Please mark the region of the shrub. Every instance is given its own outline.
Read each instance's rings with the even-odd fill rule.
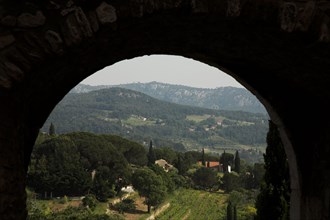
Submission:
[[[135,210],[136,206],[134,202],[134,200],[130,199],[124,199],[124,200],[120,202],[115,204],[114,207],[119,213],[124,214],[122,213],[127,212]]]
[[[61,198],[59,202],[60,204],[64,204],[68,203],[69,200],[67,196],[65,194],[65,196]]]
[[[82,201],[84,206],[90,208],[92,210],[94,210],[97,204],[97,202],[96,198],[93,194],[89,194],[85,196]]]

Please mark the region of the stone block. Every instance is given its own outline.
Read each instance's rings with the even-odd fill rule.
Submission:
[[[94,11],[90,11],[88,14],[88,18],[92,29],[95,33],[96,32],[99,30],[99,25],[97,16],[95,12]]]
[[[69,46],[76,44],[78,44],[85,38],[93,36],[93,32],[88,19],[87,18],[87,17],[81,8],[77,8],[74,12],[68,14],[65,22],[63,26],[62,24],[62,32],[64,39],[65,43]]]
[[[42,12],[37,10],[36,15],[35,15],[28,13],[22,13],[17,19],[17,23],[18,27],[28,28],[32,28],[41,26],[45,24],[46,19]]]
[[[96,13],[99,20],[101,24],[107,24],[116,22],[117,18],[116,10],[113,6],[108,4],[104,2],[102,2],[100,6],[96,9]]]
[[[5,47],[10,45],[15,42],[15,39],[13,35],[11,34],[5,34],[7,35],[0,36],[0,49],[6,48]]]
[[[1,19],[1,24],[5,26],[13,27],[16,26],[17,21],[16,17],[12,16],[7,16]]]
[[[45,34],[45,38],[49,44],[51,48],[52,51],[57,54],[61,54],[63,51],[63,41],[59,33],[56,32],[51,30],[48,30]]]

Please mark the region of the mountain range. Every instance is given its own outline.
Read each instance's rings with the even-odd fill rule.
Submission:
[[[167,84],[156,82],[152,82],[148,83],[136,83],[115,85],[111,86],[109,85],[93,86],[80,84],[70,91],[73,93],[84,93],[101,89],[113,87],[119,87],[141,92],[157,99],[174,103],[205,108],[236,111],[242,111],[267,114],[267,113],[264,107],[254,95],[245,88],[227,87],[223,87],[212,89],[196,88],[180,85]]]
[[[216,110],[177,104],[156,99],[143,93],[122,88],[108,88],[88,92],[70,93],[57,105],[41,130],[46,133],[52,122],[55,126],[57,133],[66,133],[76,131],[84,131],[98,133],[119,135],[126,138],[142,143],[148,143],[152,139],[156,146],[168,146],[180,151],[205,148],[218,153],[226,149],[249,149],[252,147],[264,147],[266,134],[268,130],[267,115],[260,113],[252,113],[240,111]]]

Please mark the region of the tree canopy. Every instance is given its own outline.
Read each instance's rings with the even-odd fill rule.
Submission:
[[[160,204],[164,199],[167,191],[166,187],[162,178],[149,168],[142,168],[135,171],[132,177],[132,183],[134,188],[138,191],[140,195],[145,197],[145,203],[148,207],[148,213],[150,213],[151,207],[152,206],[156,206]]]

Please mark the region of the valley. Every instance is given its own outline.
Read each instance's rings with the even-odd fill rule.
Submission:
[[[83,93],[69,93],[58,105],[50,115],[42,130],[43,132],[47,132],[51,122],[56,126],[56,130],[58,134],[76,131],[91,132],[101,134],[115,134],[138,142],[145,145],[152,139],[156,147],[170,147],[178,151],[197,150],[204,148],[210,153],[218,154],[224,151],[233,152],[237,150],[254,152],[256,158],[252,159],[251,163],[256,162],[262,158],[262,153],[265,147],[265,138],[268,127],[268,116],[261,113],[253,113],[240,111],[218,110],[176,104],[159,100],[145,94],[131,90],[120,88],[109,88]]]

